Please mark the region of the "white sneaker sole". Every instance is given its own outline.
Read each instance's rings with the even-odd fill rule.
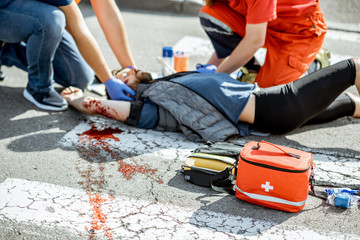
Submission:
[[[62,107],[56,107],[48,105],[41,104],[35,100],[31,94],[25,89],[23,93],[23,96],[30,102],[34,104],[39,108],[44,110],[55,111],[63,111],[67,109],[68,107],[68,105],[66,105]]]

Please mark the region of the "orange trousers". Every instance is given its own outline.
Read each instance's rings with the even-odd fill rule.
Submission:
[[[266,48],[267,52],[264,64],[261,68],[257,76],[256,81],[260,87],[268,87],[276,85],[285,84],[293,81],[301,77],[307,70],[310,65],[315,59],[317,54],[321,48],[324,40],[327,29],[323,14],[318,3],[316,8],[303,16],[291,17],[284,17],[278,16],[275,20],[268,22],[268,26],[264,48]],[[204,6],[200,11],[211,16],[230,27],[234,33],[243,38],[245,34],[245,30],[246,22],[245,18],[225,4],[216,1],[212,7]]]

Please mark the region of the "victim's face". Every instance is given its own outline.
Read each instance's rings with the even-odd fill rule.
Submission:
[[[142,73],[142,71],[134,68],[126,68],[122,70],[114,73],[114,76],[122,81],[131,88],[136,91],[139,83],[140,81],[140,77]]]

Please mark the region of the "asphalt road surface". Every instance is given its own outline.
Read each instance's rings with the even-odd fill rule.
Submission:
[[[8,77],[0,83],[1,118],[0,123],[0,239],[242,239],[360,239],[359,208],[341,209],[330,206],[320,199],[309,196],[304,209],[298,213],[286,213],[243,202],[230,195],[217,193],[210,189],[187,183],[179,171],[186,155],[200,144],[187,141],[180,133],[166,133],[134,128],[109,119],[84,115],[72,109],[58,113],[41,111],[24,99],[22,93],[27,81],[27,74],[15,68],[3,68]],[[316,166],[317,184],[360,188],[360,120],[348,117],[327,124],[304,127],[285,135],[233,139],[242,145],[251,140],[264,140],[312,152]],[[190,52],[190,68],[194,69],[196,63],[205,63],[212,51],[211,45],[202,30],[196,17],[190,16],[131,11],[123,11],[132,50],[139,68],[156,73],[160,72],[161,67],[156,58],[161,52],[163,46],[170,46]],[[332,52],[332,63],[354,56],[360,56],[360,35],[356,33],[329,30],[324,46]],[[111,68],[119,67],[91,10],[85,4],[82,9],[88,25],[95,36]],[[348,90],[356,93],[353,87]]]

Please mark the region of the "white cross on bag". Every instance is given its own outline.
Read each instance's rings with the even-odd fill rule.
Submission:
[[[269,192],[269,190],[273,190],[275,188],[269,184],[271,183],[267,181],[265,182],[267,183],[260,185],[262,186],[260,187],[265,189],[265,192]]]

